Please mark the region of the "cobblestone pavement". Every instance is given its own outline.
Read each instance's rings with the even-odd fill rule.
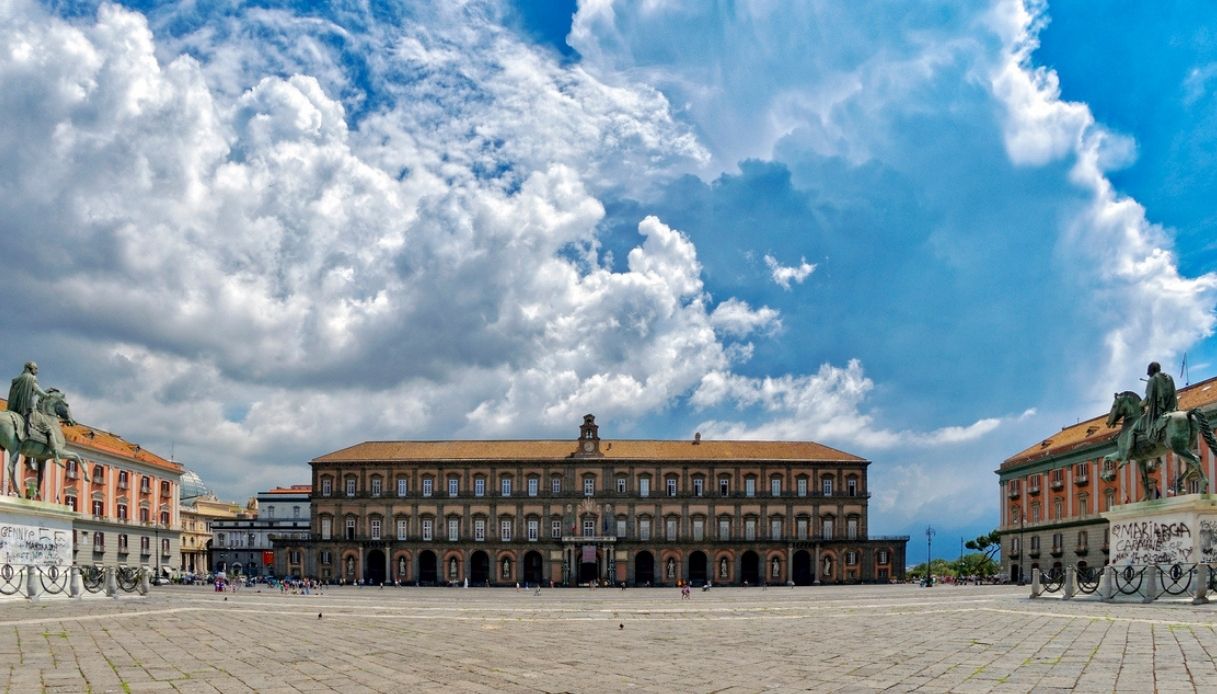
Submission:
[[[1217,606],[1105,604],[1090,600],[1028,600],[1026,587],[862,586],[758,589],[716,588],[682,601],[676,589],[516,591],[512,589],[333,588],[323,595],[297,596],[250,589],[219,595],[207,588],[159,587],[146,599],[0,603],[0,682],[8,692],[177,690],[189,692],[292,691],[662,691],[666,692],[833,691],[1017,692],[1054,690],[1152,692],[1217,691]]]

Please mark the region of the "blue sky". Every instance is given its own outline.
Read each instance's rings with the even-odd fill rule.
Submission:
[[[582,413],[595,412],[607,437],[814,439],[871,458],[872,534],[911,533],[910,560],[924,558],[923,527],[934,523],[940,543],[989,530],[997,521],[996,468],[1004,458],[1062,426],[1104,411],[1111,391],[1135,387],[1149,359],[1177,365],[1186,351],[1192,382],[1214,375],[1214,92],[1217,88],[1216,11],[1202,2],[1114,13],[1083,3],[706,3],[702,2],[460,3],[46,3],[17,0],[0,7],[0,251],[9,261],[10,310],[0,317],[2,363],[39,359],[44,383],[67,390],[78,417],[182,460],[228,498],[307,479],[307,459],[364,439],[574,437]]]

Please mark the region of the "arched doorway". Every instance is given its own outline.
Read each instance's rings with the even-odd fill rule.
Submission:
[[[587,561],[586,559],[592,556],[589,554],[585,556],[580,550],[579,555],[582,558],[579,564],[578,583],[585,584],[597,581],[599,577],[598,572],[600,552],[597,551],[593,561]]]
[[[525,555],[524,560],[523,579],[526,584],[541,584],[543,581],[543,559],[541,554],[536,551],[530,551]]]
[[[654,581],[654,556],[648,551],[641,551],[636,554],[634,560],[635,577],[634,579],[635,585],[651,585]]]
[[[420,585],[435,585],[437,582],[437,558],[434,552],[430,550],[425,550],[419,554],[419,581]]]
[[[705,585],[707,578],[707,557],[702,551],[693,551],[689,557],[689,567],[688,574],[689,582],[693,585]]]
[[[470,585],[488,585],[490,574],[489,558],[486,552],[479,550],[473,553],[470,559],[470,566],[471,570],[470,579]]]
[[[811,553],[806,550],[799,550],[794,554],[792,562],[792,579],[796,585],[804,586],[814,584],[814,577]]]
[[[369,551],[367,555],[365,578],[366,585],[379,585],[385,581],[385,570],[386,568],[384,551],[378,549]]]
[[[755,551],[747,551],[742,555],[741,562],[741,581],[749,585],[758,585],[760,581],[759,558]]]

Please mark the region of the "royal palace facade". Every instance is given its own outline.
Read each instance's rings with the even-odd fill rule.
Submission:
[[[1146,494],[1134,464],[1117,469],[1113,463],[1104,461],[1105,456],[1116,451],[1116,439],[1120,429],[1106,425],[1107,414],[1068,426],[1005,460],[996,472],[999,477],[1001,550],[1006,574],[1012,582],[1029,579],[1032,569],[1046,571],[1074,565],[1081,569],[1106,565],[1111,550],[1108,523],[1101,514],[1117,505],[1139,500]],[[1212,421],[1217,421],[1217,378],[1178,389],[1178,410],[1198,409]],[[1174,494],[1173,482],[1184,466],[1169,452],[1152,478],[1148,496],[1163,498]],[[1211,487],[1202,490],[1195,479],[1182,493],[1211,493],[1217,476],[1217,456],[1198,435],[1192,450],[1198,451]],[[1112,480],[1103,479],[1110,472]]]
[[[873,582],[903,579],[907,537],[868,537],[867,460],[812,442],[601,440],[593,415],[587,415],[577,440],[517,441],[422,441],[366,442],[312,460],[311,536],[306,540],[276,543],[276,550],[301,553],[304,574],[344,582],[473,585],[626,583],[633,585],[669,585],[681,582],[744,585]]]

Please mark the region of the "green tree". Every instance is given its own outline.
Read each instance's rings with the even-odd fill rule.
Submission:
[[[952,568],[955,576],[979,576],[986,577],[994,575],[998,569],[997,563],[984,552],[974,552],[966,555],[960,559],[952,562]]]
[[[985,557],[992,561],[995,559],[1001,548],[1001,540],[998,530],[994,529],[989,533],[978,537],[965,543],[965,548],[973,550],[983,553]]]

